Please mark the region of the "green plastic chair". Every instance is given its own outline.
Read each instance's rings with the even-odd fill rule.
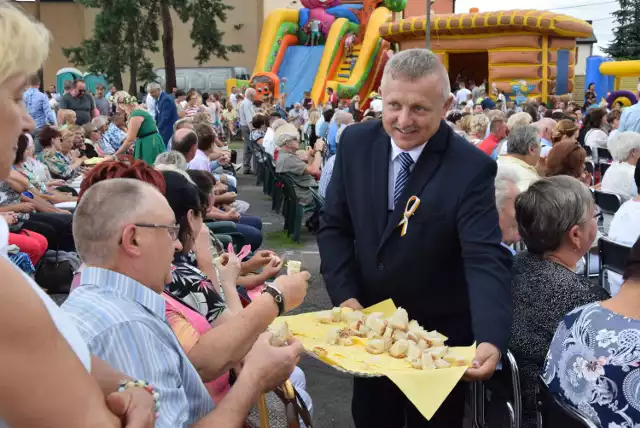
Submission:
[[[294,181],[292,177],[288,174],[278,174],[278,179],[283,185],[283,215],[285,219],[285,223],[284,228],[289,236],[291,236],[294,242],[300,242],[301,224],[305,214],[313,212],[321,207],[324,202],[312,186],[308,188],[313,192],[314,202],[308,205],[303,205],[298,202],[298,198],[296,192],[296,187],[300,187]]]

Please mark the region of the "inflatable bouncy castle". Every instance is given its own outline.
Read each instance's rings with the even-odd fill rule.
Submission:
[[[568,94],[573,91],[577,54],[576,39],[590,36],[593,30],[589,23],[571,16],[542,10],[508,10],[481,12],[474,8],[469,13],[447,14],[437,14],[432,17],[430,30],[431,48],[438,55],[448,71],[452,87],[461,78],[479,83],[486,82],[486,87],[501,91],[515,99],[541,98],[545,102],[550,94]],[[401,50],[425,46],[426,20],[423,15],[383,24],[380,28],[380,34],[385,40],[399,44]]]
[[[305,92],[309,92],[314,103],[327,101],[326,88],[332,88],[340,99],[349,99],[358,94],[365,100],[368,94],[377,89],[391,44],[379,36],[380,25],[391,20],[391,12],[401,12],[406,6],[406,0],[364,0],[362,4],[342,4],[342,0],[300,0],[304,8],[299,10],[279,9],[271,13],[264,22],[255,70],[249,85],[257,89],[259,98],[286,94],[286,105],[302,101]]]

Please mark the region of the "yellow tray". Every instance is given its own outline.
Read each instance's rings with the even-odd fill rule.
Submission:
[[[295,337],[301,341],[307,353],[339,371],[361,377],[387,377],[396,384],[418,409],[426,419],[430,419],[465,373],[467,367],[452,367],[447,369],[427,370],[416,370],[404,359],[396,359],[387,354],[375,355],[368,353],[365,348],[366,339],[354,338],[354,345],[347,347],[327,344],[325,338],[327,331],[346,325],[342,323],[323,324],[316,321],[316,312],[290,316],[284,316],[277,319],[274,324],[286,321]],[[397,308],[391,299],[362,310],[366,313],[383,312],[385,317],[391,316]],[[475,346],[451,348],[459,355],[471,361],[475,354]],[[323,352],[318,352],[320,347]]]

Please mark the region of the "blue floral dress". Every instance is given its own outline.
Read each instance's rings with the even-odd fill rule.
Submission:
[[[568,313],[559,325],[550,347],[545,364],[544,379],[552,392],[560,397],[598,425],[604,428],[640,428],[640,320],[623,317],[605,308],[596,302],[578,308]]]

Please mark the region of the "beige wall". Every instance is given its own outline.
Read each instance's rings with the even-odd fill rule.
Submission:
[[[263,0],[263,15],[264,19],[273,11],[277,9],[299,9],[303,7],[300,0]]]
[[[426,0],[408,0],[406,9],[404,11],[404,17],[406,18],[416,16],[426,16]],[[453,0],[438,0],[431,6],[433,13],[440,14],[449,14],[454,12],[453,7]]]
[[[60,68],[72,66],[62,54],[62,47],[70,47],[79,45],[82,40],[92,35],[94,18],[97,13],[97,9],[87,9],[75,3],[41,3],[41,20],[51,32],[54,40],[49,57],[44,66],[44,75],[45,85],[55,83],[55,74]],[[243,46],[245,53],[232,53],[228,55],[228,61],[221,59],[213,58],[202,66],[245,66],[251,71],[254,67],[263,20],[263,0],[235,0],[226,2],[236,8],[229,12],[227,22],[223,24],[219,23],[221,31],[225,33],[224,44],[239,44]],[[196,51],[193,47],[189,36],[190,30],[190,23],[183,24],[173,13],[175,62],[177,67],[193,67],[199,65],[195,59]],[[158,43],[160,51],[149,55],[156,68],[165,67],[162,55],[161,42]],[[20,4],[28,13],[34,14],[35,5],[31,3],[21,3]],[[125,88],[129,87],[128,75],[123,75]],[[245,24],[239,31],[232,27],[237,24]]]

